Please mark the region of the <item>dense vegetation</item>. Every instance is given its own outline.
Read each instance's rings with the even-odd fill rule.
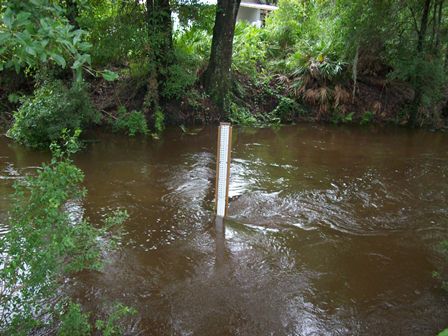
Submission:
[[[18,141],[33,147],[47,146],[63,128],[73,129],[100,123],[129,134],[148,133],[148,125],[156,132],[161,132],[164,123],[202,123],[225,119],[238,123],[252,125],[276,124],[301,120],[317,120],[338,123],[356,122],[363,124],[386,121],[415,126],[444,127],[447,114],[448,21],[446,0],[376,1],[315,0],[309,1],[279,0],[277,10],[268,15],[262,27],[235,21],[239,0],[218,1],[218,7],[193,0],[101,1],[69,0],[41,0],[27,1],[7,0],[0,4],[0,114],[5,126],[12,125],[9,134]],[[63,101],[62,105],[54,106],[54,101]],[[47,132],[43,124],[51,124]]]

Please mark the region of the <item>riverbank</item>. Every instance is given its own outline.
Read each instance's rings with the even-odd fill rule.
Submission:
[[[279,74],[270,76],[261,81],[257,81],[242,73],[234,73],[233,82],[226,119],[231,119],[234,123],[246,125],[307,122],[342,124],[384,124],[407,125],[409,117],[409,110],[413,108],[414,91],[410,85],[404,82],[389,80],[383,77],[361,76],[357,79],[355,92],[351,79],[345,82],[321,86],[315,85],[301,88],[298,93],[296,79]],[[125,75],[115,82],[108,82],[100,78],[91,81],[91,98],[97,110],[102,112],[105,119],[116,114],[120,106],[125,106],[128,111],[137,110],[144,110],[145,84],[129,75]],[[168,125],[181,125],[208,124],[220,121],[221,115],[198,80],[181,98],[160,102]],[[420,127],[442,130],[448,128],[448,89],[447,96],[435,107],[434,114],[441,116],[433,124],[421,124]],[[154,124],[154,115],[151,110],[146,116],[150,124]]]
[[[389,80],[383,77],[361,76],[357,79],[355,95],[352,80],[324,86],[312,85],[297,90],[296,79],[280,75],[273,75],[257,82],[245,74],[234,73],[228,113],[226,117],[235,123],[248,126],[284,124],[301,122],[343,124],[384,124],[407,125],[409,117],[408,111],[412,108],[414,92],[411,86],[403,82]],[[145,111],[144,102],[147,91],[147,84],[145,78],[132,76],[126,68],[114,68],[120,75],[116,81],[107,81],[100,77],[86,77],[86,89],[94,107],[101,115],[100,127],[109,127],[110,121],[116,119],[119,109],[124,107],[128,111]],[[223,118],[198,80],[181,98],[161,101],[161,107],[166,125],[200,125],[215,124]],[[9,81],[1,81],[0,92],[0,100],[3,111],[0,117],[1,128],[8,130],[13,120],[14,110],[20,106],[20,95],[32,94],[34,86],[33,81],[22,76],[8,74]],[[434,109],[439,118],[436,123],[419,125],[420,127],[441,130],[448,129],[448,95]],[[153,130],[155,124],[154,111],[146,110],[145,117]]]

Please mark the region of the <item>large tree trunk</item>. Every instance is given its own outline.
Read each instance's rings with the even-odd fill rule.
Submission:
[[[213,31],[213,36],[210,59],[208,66],[203,76],[203,82],[206,90],[220,110],[222,116],[224,116],[224,103],[229,91],[231,76],[231,69],[233,45],[233,41],[236,19],[241,0],[218,0],[216,12],[215,23]]]
[[[152,66],[152,70],[148,80],[147,88],[148,92],[145,98],[145,108],[155,110],[159,108],[160,100],[163,96],[164,89],[168,78],[168,67],[173,64],[174,60],[173,44],[172,39],[172,29],[171,10],[169,0],[146,0],[149,45],[148,58]]]
[[[428,24],[429,11],[430,11],[431,0],[425,0],[425,1],[421,18],[420,29],[418,30],[417,53],[418,61],[416,69],[414,90],[415,90],[413,105],[410,112],[409,124],[412,126],[416,126],[418,116],[423,96],[423,82],[421,64],[423,62],[423,58],[424,42],[426,37],[426,33]]]

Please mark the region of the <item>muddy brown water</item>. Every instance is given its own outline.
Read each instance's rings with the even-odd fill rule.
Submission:
[[[85,184],[89,192],[82,204],[72,203],[70,207],[74,214],[84,214],[97,224],[105,214],[118,207],[127,209],[131,219],[126,223],[123,244],[117,252],[104,254],[108,262],[102,272],[80,274],[74,279],[73,294],[87,308],[99,314],[107,302],[119,301],[138,309],[138,329],[145,335],[433,335],[448,325],[448,299],[431,275],[442,263],[436,248],[439,241],[448,237],[448,134],[393,128],[359,128],[303,125],[269,129],[234,129],[231,175],[229,217],[223,224],[214,222],[213,210],[216,128],[205,128],[196,135],[183,134],[179,129],[169,129],[157,140],[102,134],[88,135],[92,140],[84,151],[76,156],[76,163],[85,173]],[[27,150],[2,137],[0,144],[0,234],[6,230],[8,198],[14,180],[32,171],[43,161],[48,160],[48,153]]]

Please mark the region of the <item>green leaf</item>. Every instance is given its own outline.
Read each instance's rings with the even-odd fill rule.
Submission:
[[[109,70],[106,70],[102,72],[102,77],[107,81],[114,81],[118,79],[119,77],[119,75],[118,74],[114,72]]]
[[[15,70],[17,74],[20,72],[20,64],[17,59],[14,59],[13,62]]]
[[[3,21],[6,26],[10,29],[12,28],[13,14],[12,10],[9,7],[5,12],[3,16]]]
[[[36,56],[36,51],[33,47],[29,46],[28,45],[25,49],[25,51],[29,54],[33,56]]]
[[[78,46],[79,50],[84,51],[85,51],[89,50],[92,46],[93,45],[87,42],[82,42],[78,44]]]
[[[75,36],[73,38],[73,44],[75,45],[80,41],[81,41],[82,36],[82,32],[81,30],[77,30],[76,32],[75,30]]]
[[[80,67],[78,68],[76,68],[75,71],[76,78],[76,82],[81,82],[82,78],[82,68]]]
[[[50,55],[53,60],[59,65],[63,68],[67,67],[66,66],[66,62],[65,59],[61,55],[53,53],[50,54]]]
[[[444,330],[439,333],[438,336],[448,336],[448,328]]]
[[[40,57],[40,61],[44,63],[48,60],[47,59],[48,56],[45,52],[41,54]]]
[[[10,40],[10,33],[6,32],[0,32],[0,45],[3,45],[9,38]]]
[[[20,12],[17,16],[17,20],[19,25],[23,25],[29,18],[30,16],[31,18],[31,13],[27,12]]]

